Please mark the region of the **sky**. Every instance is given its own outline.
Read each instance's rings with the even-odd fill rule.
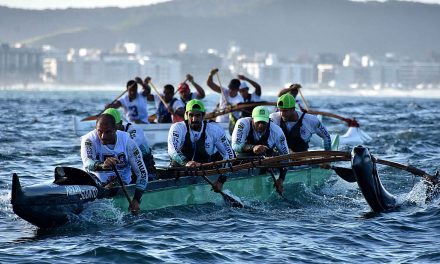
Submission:
[[[102,7],[115,6],[125,8],[123,7],[128,7],[146,5],[162,2],[171,1],[173,0],[0,0],[0,5],[5,6],[18,8],[35,9],[60,9],[72,7],[77,8],[87,8]],[[404,1],[408,1],[428,3],[433,3],[440,4],[440,0],[401,0]],[[357,1],[366,1],[364,0],[354,0]]]

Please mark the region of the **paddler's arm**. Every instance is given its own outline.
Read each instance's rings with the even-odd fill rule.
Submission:
[[[221,87],[215,83],[214,84],[213,77],[216,73],[217,75],[218,69],[212,69],[208,77],[207,82],[208,87],[209,87],[214,91],[218,93],[221,93]]]
[[[83,167],[84,167],[86,171],[92,172],[97,171],[99,166],[102,163],[98,160],[95,160],[94,157],[96,156],[94,148],[91,140],[87,138],[83,137],[81,139],[81,158],[83,163]]]
[[[301,86],[300,84],[292,84],[290,87],[282,89],[279,93],[278,96],[279,97],[291,91],[295,91],[295,96],[293,97],[296,97],[297,92],[298,94],[298,89],[302,87]]]
[[[217,149],[222,156],[223,160],[227,160],[235,158],[235,154],[229,141],[226,136],[224,129],[217,125],[212,125],[213,129],[214,137],[215,141],[215,145]]]
[[[147,98],[147,101],[154,101],[154,97],[151,93],[151,88],[149,85],[150,80],[151,82],[151,77],[147,76],[144,81],[138,77],[135,78],[136,82],[140,84],[141,85],[143,89],[142,91],[142,95]]]
[[[274,137],[275,143],[276,141],[275,145],[280,155],[285,155],[289,154],[289,149],[286,138],[281,128],[275,124],[271,123],[271,137]],[[275,183],[275,186],[278,192],[283,193],[283,183],[285,178],[286,170],[285,168],[280,168],[279,172],[280,170],[279,176]]]
[[[242,80],[249,82],[255,89],[255,92],[257,96],[261,96],[262,92],[261,91],[261,86],[256,82],[250,79],[243,75],[238,75],[238,77],[241,81]]]
[[[127,143],[127,147],[128,161],[130,165],[132,170],[137,177],[136,180],[136,187],[132,202],[129,209],[134,213],[136,213],[140,210],[140,206],[142,195],[146,188],[148,183],[148,172],[142,158],[142,154],[140,150],[132,139],[128,139]]]
[[[113,103],[107,104],[105,107],[105,109],[110,108],[114,108],[116,109],[122,106],[121,102],[118,100],[117,100]]]
[[[231,139],[232,143],[232,149],[237,153],[247,153],[252,152],[254,145],[247,144],[246,142],[246,138],[249,132],[249,122],[245,119],[244,118],[237,120],[237,121],[234,128]]]
[[[168,135],[168,141],[167,139],[168,149],[168,154],[170,157],[171,161],[173,161],[182,166],[185,166],[188,161],[181,151],[186,133],[186,127],[184,123],[182,123],[178,122],[171,125]]]
[[[315,118],[313,126],[315,129],[316,134],[323,139],[324,150],[331,150],[331,137],[327,129],[326,128],[318,118]]]
[[[203,88],[197,83],[194,80],[193,76],[189,74],[187,74],[186,77],[188,81],[189,82],[194,86],[197,91],[197,99],[201,99],[205,98],[205,92]]]

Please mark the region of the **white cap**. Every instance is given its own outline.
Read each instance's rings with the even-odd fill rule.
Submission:
[[[241,83],[239,89],[242,89],[249,88],[246,82],[245,81],[241,81]]]
[[[289,82],[285,84],[284,87],[285,88],[289,88],[295,83],[291,82]]]

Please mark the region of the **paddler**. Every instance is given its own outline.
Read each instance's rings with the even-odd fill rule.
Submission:
[[[170,84],[166,84],[163,89],[163,94],[151,94],[151,88],[148,86],[151,81],[151,77],[146,77],[144,82],[139,78],[137,78],[138,83],[142,83],[145,93],[144,93],[148,101],[154,102],[156,107],[156,123],[173,123],[173,120],[171,112],[173,112],[178,119],[183,120],[185,110],[185,106],[183,102],[179,99],[174,97],[174,86]],[[161,97],[165,101],[166,105],[162,102]]]
[[[141,152],[135,142],[131,139],[129,134],[125,132],[117,130],[115,119],[111,114],[103,114],[98,117],[96,124],[96,128],[81,138],[81,156],[84,168],[87,171],[95,174],[103,184],[104,186],[113,182],[117,179],[112,167],[116,167],[124,183],[129,184],[132,180],[131,175],[133,171],[136,176],[136,187],[132,202],[129,207],[132,213],[139,212],[142,195],[148,183],[148,172],[143,161]]]
[[[203,163],[231,159],[235,157],[234,153],[223,129],[217,123],[204,120],[204,116],[206,111],[203,102],[197,99],[193,99],[188,102],[186,106],[186,110],[185,114],[186,120],[173,124],[170,129],[168,136],[168,153],[170,157],[172,166],[178,166],[195,167],[199,166]],[[215,185],[214,191],[219,192],[222,188],[223,184],[226,180],[226,176],[220,176]]]
[[[241,83],[239,89],[240,94],[243,98],[244,99],[244,103],[259,102],[261,101],[261,86],[255,81],[254,81],[243,75],[239,75],[237,76]],[[241,117],[250,117],[252,112],[253,108],[249,108],[244,110],[243,110],[241,114]],[[250,83],[255,89],[254,93],[249,93],[249,88],[248,83]]]
[[[239,94],[239,90],[241,83],[239,79],[232,79],[227,87],[229,88],[221,87],[213,81],[213,76],[218,73],[218,69],[212,69],[208,77],[207,84],[212,90],[216,92],[221,94],[220,100],[218,105],[218,109],[222,110],[226,108],[231,105],[235,105],[244,102],[243,97]],[[230,127],[230,132],[231,134],[237,119],[240,118],[240,111],[235,111],[228,114],[221,115],[216,117],[216,122],[223,123],[228,123],[229,121]]]
[[[155,162],[149,145],[147,140],[144,135],[143,131],[139,127],[135,125],[133,126],[131,123],[123,124],[120,113],[117,109],[109,108],[104,111],[104,114],[108,114],[112,115],[115,119],[116,126],[118,130],[127,132],[130,136],[131,139],[133,139],[141,151],[143,160],[147,168],[148,172],[149,181],[154,180],[156,177],[155,172],[156,174]]]
[[[143,123],[148,124],[148,114],[146,97],[146,93],[145,88],[142,92],[138,92],[138,88],[135,80],[129,80],[126,85],[127,93],[114,103],[106,105],[105,109],[110,108],[118,108],[122,106],[125,112],[126,117],[130,122],[137,123]]]
[[[179,84],[177,89],[180,95],[180,100],[186,105],[187,102],[193,99],[201,99],[205,98],[205,92],[203,88],[196,82],[194,80],[193,76],[189,74],[186,75],[186,80],[185,82]],[[196,92],[191,92],[190,88],[186,81],[189,82],[196,90]]]
[[[269,110],[264,106],[258,106],[253,109],[251,117],[240,118],[237,122],[232,135],[232,147],[238,156],[274,156],[274,150],[277,150],[277,155],[285,155],[289,153],[285,135],[280,127],[269,119]],[[280,170],[280,175],[275,183],[277,191],[282,193],[283,189],[282,183],[283,183],[285,175],[285,170]]]
[[[309,147],[308,144],[313,134],[316,134],[323,139],[323,145],[325,150],[331,150],[331,138],[329,133],[325,127],[315,115],[307,114],[304,110],[304,112],[295,109],[296,103],[295,98],[290,93],[286,93],[278,98],[277,105],[279,111],[271,114],[270,119],[276,124],[280,126],[284,133],[290,150],[294,152],[307,151]]]

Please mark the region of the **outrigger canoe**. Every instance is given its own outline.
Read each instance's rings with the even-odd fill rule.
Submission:
[[[317,164],[324,162],[350,160],[346,152],[332,151],[316,151],[274,157],[235,165],[230,164],[219,169],[199,169],[192,171],[185,169],[178,170],[164,169],[157,169],[161,179],[149,182],[141,204],[141,210],[154,210],[168,207],[222,202],[222,196],[212,191],[210,186],[201,176],[206,174],[211,181],[215,181],[220,174],[227,175],[228,179],[224,185],[224,190],[227,190],[244,201],[267,201],[278,197],[274,187],[273,176],[267,166],[275,168],[289,166],[285,179],[284,192],[292,197],[295,184],[302,184],[311,188],[321,188],[331,176],[333,171],[320,168]],[[79,169],[68,167],[57,167],[54,174],[55,180],[51,182],[23,187],[17,174],[13,174],[11,198],[12,207],[15,214],[34,225],[43,228],[57,227],[68,222],[71,217],[81,213],[88,203],[100,199],[111,199],[117,207],[127,211],[128,203],[121,188],[117,186],[107,189],[103,188],[95,176]],[[131,197],[134,193],[135,185],[131,184],[126,186]],[[290,160],[286,163],[278,163],[286,158]],[[323,158],[322,152],[331,153]],[[304,158],[309,158],[305,163]]]

